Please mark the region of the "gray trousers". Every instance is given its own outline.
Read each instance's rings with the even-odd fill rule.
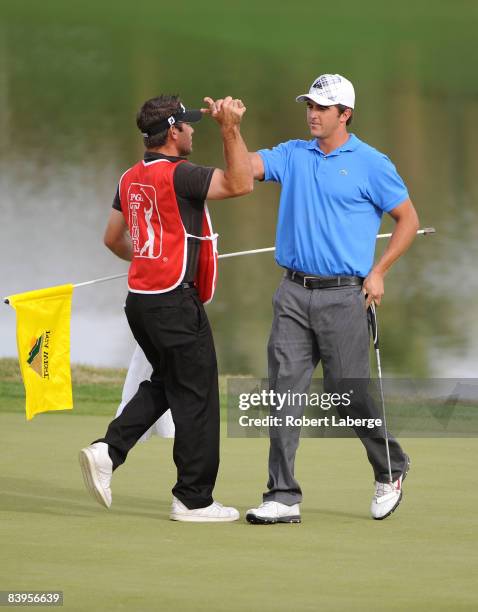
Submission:
[[[268,347],[269,388],[277,393],[307,393],[314,370],[321,360],[323,369],[324,389],[329,392],[340,391],[342,382],[349,388],[349,379],[362,380],[366,387],[370,377],[369,349],[370,343],[365,301],[361,286],[309,290],[285,277],[273,297],[274,317]],[[268,492],[264,493],[263,501],[276,501],[289,505],[302,502],[302,491],[294,475],[295,456],[299,443],[300,427],[270,427],[270,439]],[[367,437],[364,430],[354,429],[365,448],[377,481],[388,482],[388,470],[384,434],[377,437]],[[380,418],[380,414],[370,396],[362,394],[361,401],[353,402],[351,407],[339,409],[340,416],[344,418],[349,413],[354,418]],[[389,444],[393,479],[398,478],[405,468],[406,456],[397,441],[390,435]],[[285,423],[285,416],[302,417],[305,406],[285,403],[280,415]]]

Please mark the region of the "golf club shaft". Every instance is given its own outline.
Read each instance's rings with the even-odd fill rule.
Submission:
[[[384,395],[383,388],[381,363],[379,345],[378,323],[377,319],[375,303],[373,301],[368,308],[368,318],[371,329],[376,358],[379,383],[380,395],[382,411],[383,423],[385,434],[385,442],[390,485],[393,482],[392,475],[390,454],[386,416]]]
[[[387,424],[386,417],[385,405],[383,387],[380,354],[380,349],[376,348],[375,350],[377,365],[379,384],[381,404],[382,408],[383,424],[385,431],[385,441],[387,460],[388,471],[390,484],[393,482],[391,464],[389,445]]]

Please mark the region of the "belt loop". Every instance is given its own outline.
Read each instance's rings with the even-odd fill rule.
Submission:
[[[291,280],[294,280],[295,278],[296,272],[294,269],[291,274]]]
[[[341,285],[341,278],[339,275],[337,278],[337,286],[340,287]]]

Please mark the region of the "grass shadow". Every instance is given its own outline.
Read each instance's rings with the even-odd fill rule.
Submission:
[[[2,493],[0,497],[0,511],[20,512],[64,516],[73,516],[87,518],[107,510],[100,507],[89,495],[86,490],[78,488],[66,488],[47,481],[0,477],[0,489]],[[168,501],[139,498],[127,495],[114,495],[114,501],[115,507],[111,510],[111,514],[122,516],[130,516],[157,520],[168,514],[170,505]]]

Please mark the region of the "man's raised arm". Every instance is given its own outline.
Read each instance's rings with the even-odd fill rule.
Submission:
[[[246,145],[240,132],[240,123],[245,112],[246,108],[241,100],[228,97],[215,101],[208,97],[203,98],[210,108],[201,110],[206,113],[211,115],[220,125],[223,142],[225,165],[224,171],[215,168],[206,198],[212,200],[229,198],[250,193],[253,189],[253,180],[252,169]]]

